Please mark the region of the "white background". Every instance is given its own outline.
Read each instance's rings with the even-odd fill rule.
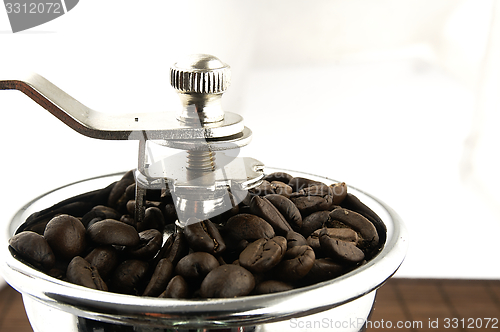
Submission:
[[[410,1],[389,0],[319,1],[108,1],[84,0],[64,16],[24,32],[12,34],[5,10],[0,7],[0,77],[11,70],[37,72],[89,107],[102,112],[174,111],[180,106],[176,95],[169,85],[168,68],[185,54],[212,53],[232,66],[232,85],[223,98],[224,109],[243,115],[246,124],[254,133],[253,142],[241,152],[263,161],[266,165],[302,171],[341,180],[375,195],[393,207],[404,219],[410,235],[410,250],[396,277],[499,278],[497,234],[500,234],[498,134],[500,98],[500,3],[493,1],[454,0]],[[87,177],[135,168],[137,161],[137,142],[93,140],[76,133],[18,91],[0,91],[0,125],[2,190],[0,196],[3,226],[25,202],[51,189]]]

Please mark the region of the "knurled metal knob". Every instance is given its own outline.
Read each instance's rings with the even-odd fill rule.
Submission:
[[[173,65],[170,70],[172,87],[178,91],[183,107],[178,120],[188,123],[208,123],[222,121],[224,118],[224,113],[221,107],[220,100],[222,93],[226,91],[230,84],[230,67],[214,56],[206,54],[198,54],[189,56]]]
[[[227,89],[230,84],[230,67],[214,56],[206,54],[197,54],[189,56],[173,65],[171,69],[171,86],[180,92],[187,93],[214,94],[223,93]]]

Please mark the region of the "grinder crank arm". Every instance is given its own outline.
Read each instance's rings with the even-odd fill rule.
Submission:
[[[92,138],[110,140],[142,140],[146,139],[155,140],[182,140],[203,139],[209,141],[224,137],[230,137],[247,129],[243,126],[242,117],[234,113],[226,112],[224,120],[216,123],[195,127],[191,125],[187,125],[176,119],[176,115],[171,112],[161,112],[114,114],[99,112],[84,105],[43,77],[35,73],[20,75],[14,75],[17,77],[3,77],[0,73],[0,90],[17,90],[22,92],[74,130],[81,134]]]

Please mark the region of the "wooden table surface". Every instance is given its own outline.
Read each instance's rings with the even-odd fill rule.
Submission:
[[[367,331],[482,331],[500,331],[500,280],[459,280],[437,279],[409,279],[393,278],[381,287],[377,293],[375,306],[367,325]],[[31,328],[25,313],[20,294],[10,287],[5,287],[0,292],[0,332],[32,332]]]

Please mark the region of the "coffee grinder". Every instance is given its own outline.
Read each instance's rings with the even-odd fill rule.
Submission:
[[[227,299],[183,300],[149,298],[98,291],[77,286],[48,276],[16,260],[7,249],[7,241],[30,214],[53,204],[59,200],[102,187],[120,178],[120,173],[79,181],[54,190],[30,202],[16,214],[8,226],[1,243],[6,259],[0,266],[2,274],[8,283],[22,294],[28,316],[35,331],[95,331],[206,331],[210,330],[237,331],[308,331],[317,328],[339,331],[362,331],[372,310],[377,289],[396,272],[403,260],[407,249],[406,230],[399,216],[388,206],[377,198],[350,186],[350,190],[381,217],[387,228],[386,242],[379,254],[365,264],[346,274],[328,281],[280,293]],[[215,57],[204,53],[187,57],[173,65],[170,72],[171,85],[179,94],[182,107],[176,112],[110,114],[94,111],[76,100],[41,76],[34,74],[0,80],[0,90],[13,89],[21,91],[78,133],[92,138],[108,140],[137,140],[139,145],[138,164],[135,174],[136,186],[135,218],[139,221],[144,218],[145,192],[151,188],[170,188],[178,214],[177,227],[184,227],[194,220],[206,219],[222,213],[243,200],[250,189],[260,184],[266,173],[285,171],[295,176],[303,176],[329,184],[337,182],[329,178],[281,169],[266,167],[257,159],[236,156],[235,152],[250,142],[252,133],[237,113],[223,112],[220,99],[230,83],[230,67]],[[164,157],[160,156],[163,149],[178,149],[178,153]]]

